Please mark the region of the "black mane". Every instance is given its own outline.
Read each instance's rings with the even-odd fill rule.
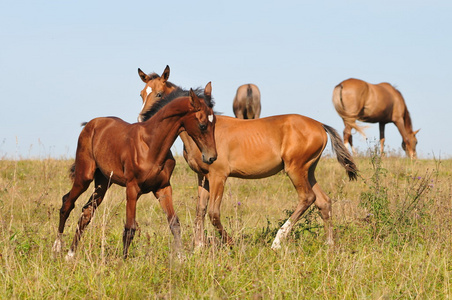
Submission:
[[[168,95],[163,97],[161,100],[153,104],[147,111],[142,114],[142,120],[143,122],[147,120],[153,116],[162,108],[169,103],[175,99],[180,97],[189,96],[189,90],[185,90],[180,87],[178,87],[171,83],[167,82],[170,85],[176,87],[176,89]],[[201,98],[205,100],[205,104],[212,109],[215,103],[212,97],[206,97],[204,94],[204,89],[199,87],[193,90],[196,95]]]

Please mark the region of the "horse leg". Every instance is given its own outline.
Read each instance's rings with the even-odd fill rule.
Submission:
[[[198,199],[197,203],[196,212],[195,227],[194,248],[197,249],[201,248],[205,246],[204,227],[204,223],[205,215],[207,211],[207,203],[209,199],[209,180],[204,176],[198,174]]]
[[[326,244],[330,245],[334,245],[333,234],[333,230],[331,222],[332,212],[332,204],[331,200],[327,195],[321,188],[316,180],[314,172],[318,162],[317,160],[309,169],[309,181],[314,193],[315,193],[316,199],[314,203],[317,208],[319,209],[322,219],[324,223],[324,227],[326,235]]]
[[[62,246],[62,238],[64,230],[65,224],[71,212],[75,206],[75,202],[81,194],[85,192],[93,179],[94,169],[95,171],[95,166],[93,162],[91,163],[88,161],[80,161],[77,165],[77,172],[74,179],[73,185],[70,191],[62,197],[62,206],[60,209],[58,232],[57,237],[52,248],[54,252],[58,253],[61,252]]]
[[[344,144],[347,149],[350,144],[350,147],[354,155],[356,155],[356,151],[354,147],[353,146],[353,138],[351,133],[352,127],[350,124],[344,121],[344,123],[345,127],[343,132],[344,138]]]
[[[180,223],[173,206],[172,197],[172,188],[169,184],[168,186],[158,189],[154,194],[157,199],[158,199],[161,206],[166,214],[170,229],[174,237],[175,241],[175,248],[178,256],[182,255],[182,249],[181,234]]]
[[[324,223],[324,227],[326,236],[326,245],[334,245],[333,234],[333,230],[331,221],[332,213],[332,204],[331,200],[321,188],[319,184],[315,183],[313,186],[313,190],[316,196],[316,200],[314,203],[319,210]]]
[[[133,182],[129,182],[126,186],[126,221],[124,230],[123,235],[123,256],[125,260],[128,255],[128,249],[134,237],[137,228],[137,224],[135,219],[136,215],[136,205],[139,195],[139,187]]]
[[[260,118],[261,109],[260,105],[257,105],[256,109],[255,110],[255,114],[254,118]],[[256,101],[261,101],[258,99],[256,99]]]
[[[208,211],[211,222],[216,229],[219,233],[221,237],[223,242],[229,245],[233,245],[234,243],[233,239],[230,237],[224,229],[222,223],[221,224],[220,211],[221,203],[223,195],[226,178],[217,176],[210,179],[210,193],[209,206]]]
[[[384,149],[385,135],[384,130],[385,132],[385,123],[380,122],[379,124],[380,140],[380,155],[384,156]]]
[[[95,211],[102,201],[109,187],[109,180],[97,169],[94,176],[94,183],[95,189],[88,201],[84,206],[82,210],[82,214],[79,220],[75,235],[71,246],[66,258],[70,259],[74,256],[79,242],[82,234],[87,226],[90,222],[93,216]]]
[[[294,212],[284,224],[278,231],[276,236],[271,247],[274,251],[281,248],[281,240],[285,239],[301,216],[316,200],[316,195],[312,189],[310,183],[308,179],[308,172],[303,168],[298,167],[292,168],[288,167],[286,170],[293,184],[297,191],[298,195],[299,202]]]

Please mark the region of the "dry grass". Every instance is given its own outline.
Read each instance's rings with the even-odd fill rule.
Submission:
[[[315,209],[309,211],[278,253],[269,249],[280,223],[284,221],[296,203],[296,193],[284,173],[261,180],[228,179],[222,206],[222,221],[237,243],[232,249],[215,243],[200,253],[191,253],[196,196],[196,176],[180,157],[173,177],[174,205],[181,220],[183,240],[188,259],[181,264],[172,252],[172,237],[162,210],[152,194],[143,196],[138,203],[137,218],[140,229],[130,249],[130,260],[122,260],[122,233],[125,216],[124,189],[116,186],[111,188],[83,237],[75,260],[68,263],[60,256],[54,257],[51,249],[56,233],[61,197],[71,188],[67,173],[71,160],[0,161],[0,298],[48,298],[53,299],[142,298],[177,299],[216,298],[253,299],[265,298],[348,299],[447,298],[452,296],[452,260],[450,253],[452,242],[452,161],[419,160],[415,162],[399,157],[387,157],[379,161],[373,156],[357,158],[362,177],[358,182],[348,182],[344,171],[333,158],[324,157],[318,167],[317,178],[322,187],[334,200],[335,247],[325,246],[323,226]],[[89,195],[84,194],[68,220],[64,238],[66,250],[73,236],[78,216]],[[215,242],[216,234],[206,219],[208,237]]]

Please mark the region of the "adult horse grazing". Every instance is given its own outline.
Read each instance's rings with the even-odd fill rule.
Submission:
[[[328,140],[327,133],[329,134],[339,162],[346,170],[349,179],[355,180],[357,176],[357,169],[350,154],[345,147],[339,135],[333,128],[301,115],[292,114],[269,117],[253,120],[244,120],[225,116],[217,115],[216,120],[215,137],[218,156],[216,161],[209,165],[202,161],[202,155],[192,138],[183,132],[180,136],[184,144],[184,156],[189,165],[198,175],[198,199],[195,226],[195,247],[205,246],[204,227],[204,219],[207,209],[208,201],[208,213],[211,221],[221,235],[224,243],[233,244],[233,240],[224,229],[220,219],[220,209],[225,183],[228,177],[234,177],[252,179],[269,177],[283,170],[288,174],[298,194],[298,204],[294,212],[283,226],[279,230],[272,245],[273,250],[280,248],[281,239],[285,238],[303,213],[314,203],[320,210],[322,218],[325,224],[327,243],[333,244],[333,233],[330,219],[332,215],[331,200],[321,188],[316,180],[314,172]],[[146,121],[146,113],[153,100],[164,98],[172,93],[183,92],[182,89],[167,81],[169,74],[169,68],[160,76],[152,74],[147,77],[140,76],[146,84],[143,90],[153,91],[145,94],[143,99],[144,105],[139,115]],[[160,94],[161,98],[155,97]]]
[[[379,123],[380,137],[380,148],[383,154],[385,137],[384,134],[385,125],[391,122],[396,125],[403,139],[402,147],[410,158],[416,158],[416,148],[417,142],[416,135],[419,130],[413,132],[411,118],[403,97],[400,92],[389,83],[371,84],[361,80],[355,79],[348,79],[335,86],[333,93],[333,103],[336,110],[342,119],[345,125],[344,134],[344,142],[350,145],[354,153],[355,151],[353,147],[351,131],[353,128],[365,137],[365,135],[361,127],[356,124],[356,120],[372,123]]]
[[[240,86],[237,90],[233,103],[233,111],[236,118],[243,119],[256,119],[260,117],[261,108],[260,97],[260,92],[257,86],[253,84],[246,84]]]
[[[183,131],[195,141],[195,146],[202,154],[202,161],[207,165],[215,161],[217,155],[214,137],[215,119],[211,105],[211,85],[209,81],[204,91],[204,99],[198,96],[190,89],[189,96],[175,98],[171,96],[151,107],[147,122],[131,124],[114,117],[96,118],[87,123],[80,134],[77,147],[75,163],[72,169],[73,185],[69,193],[63,196],[63,202],[60,212],[58,235],[53,248],[55,252],[60,252],[62,247],[61,239],[66,221],[77,199],[89,186],[94,179],[95,190],[84,207],[67,258],[73,257],[83,231],[90,222],[94,212],[101,203],[110,184],[114,183],[126,187],[126,219],[123,237],[123,254],[126,259],[137,225],[135,219],[137,199],[143,194],[153,192],[167,215],[168,222],[175,239],[176,250],[181,251],[180,225],[172,203],[172,191],[170,183],[170,177],[174,168],[175,162],[170,149],[176,138]]]

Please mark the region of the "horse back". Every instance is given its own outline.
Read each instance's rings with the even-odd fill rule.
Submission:
[[[95,145],[101,143],[105,144],[114,143],[119,143],[128,135],[132,125],[126,122],[119,118],[115,117],[100,117],[92,120],[87,123],[82,131],[81,135],[89,135],[94,146]]]
[[[100,117],[92,120],[87,123],[80,134],[76,154],[76,161],[86,163],[90,162],[94,163],[96,168],[100,169],[107,178],[113,173],[113,182],[121,185],[125,185],[125,181],[123,172],[124,170],[123,166],[126,152],[130,153],[130,143],[127,142],[130,137],[130,130],[132,125],[116,117]]]
[[[327,142],[327,136],[322,124],[305,116],[292,114],[288,115],[281,115],[251,120],[244,120],[222,116],[217,116],[215,136],[217,143],[218,158],[210,168],[211,172],[213,166],[222,172],[228,172],[232,177],[251,178],[263,178],[274,174],[283,169],[285,164],[292,162],[302,163],[320,155]]]

